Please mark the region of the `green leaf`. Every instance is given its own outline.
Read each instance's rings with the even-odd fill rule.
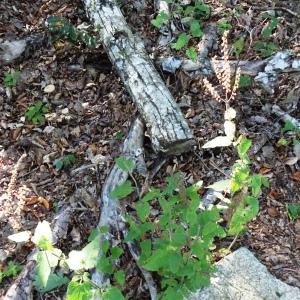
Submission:
[[[228,191],[230,190],[231,182],[233,180],[229,179],[225,179],[227,180],[221,180],[214,183],[206,187],[212,189],[219,192]]]
[[[254,218],[257,214],[259,210],[259,203],[257,199],[257,198],[249,196],[246,195],[244,199],[239,205],[234,212],[232,218],[231,217],[228,233],[228,235],[234,235],[239,234],[244,230],[245,224],[246,224]]]
[[[161,13],[157,15],[155,19],[151,20],[151,24],[156,27],[159,28],[163,25],[164,22],[168,21],[169,17],[165,12],[161,12]]]
[[[142,264],[146,261],[151,254],[151,250],[152,246],[151,240],[145,240],[141,242],[140,245],[141,250],[140,261]]]
[[[295,125],[290,121],[285,121],[284,127],[281,129],[281,133],[284,134],[286,132],[291,131],[295,131],[296,129]]]
[[[78,251],[76,250],[72,250],[69,254],[69,256],[67,260],[66,258],[66,262],[71,270],[86,270],[94,268],[96,266],[99,250],[99,243],[97,240],[93,240],[93,241],[87,244],[82,250]]]
[[[262,182],[262,176],[258,174],[257,175],[253,175],[251,178],[251,182],[252,194],[254,197],[257,197],[259,194],[261,190]]]
[[[151,210],[151,206],[146,202],[139,201],[136,205],[136,211],[138,216],[142,222],[145,222],[149,215]]]
[[[193,47],[189,47],[186,51],[186,56],[193,61],[196,61],[198,57],[198,55],[196,49]]]
[[[240,143],[237,147],[238,153],[240,158],[243,159],[245,156],[247,152],[250,148],[252,144],[252,141],[244,137],[243,137]]]
[[[222,20],[217,22],[217,26],[219,30],[222,34],[226,31],[230,30],[232,27],[232,26],[229,21],[225,20]]]
[[[203,31],[202,33],[200,22],[197,20],[193,20],[190,25],[190,32],[193,38],[194,36],[194,38],[198,37],[198,38],[203,36]]]
[[[41,287],[38,285],[36,286],[39,291],[45,293],[60,287],[68,283],[69,281],[70,280],[66,277],[60,274],[50,273],[45,287]],[[37,281],[34,282],[37,283]]]
[[[252,78],[248,75],[241,75],[240,77],[239,88],[242,89],[249,87],[252,85]]]
[[[91,298],[91,293],[92,287],[91,283],[87,282],[81,282],[73,281],[73,280],[68,284],[67,293],[67,300],[90,300]]]
[[[105,257],[106,256],[101,256],[97,263],[96,270],[97,268],[97,271],[103,272],[108,274],[112,274],[113,272],[113,267],[112,263],[109,258]]]
[[[266,39],[270,37],[271,35],[273,30],[276,29],[277,26],[279,22],[277,18],[273,16],[272,15],[271,19],[268,24],[262,31],[262,36]]]
[[[122,286],[125,282],[125,275],[124,271],[120,270],[115,273],[114,274],[114,278],[117,283]]]
[[[293,221],[295,221],[300,215],[300,204],[294,203],[288,203],[287,205],[286,203],[289,218]]]
[[[110,193],[110,197],[118,199],[123,198],[124,198],[129,195],[134,191],[134,187],[133,189],[131,181],[126,180],[122,185],[116,186],[112,192]]]
[[[127,172],[131,173],[134,169],[135,165],[134,161],[131,160],[124,157],[120,157],[115,160],[118,167],[122,170],[126,172]]]
[[[171,48],[178,50],[180,50],[181,49],[187,45],[190,38],[186,33],[181,33],[178,37],[178,38],[176,42],[171,44]]]
[[[121,292],[118,288],[114,287],[109,288],[104,294],[103,292],[103,300],[125,300],[125,299]]]
[[[186,241],[186,235],[185,231],[181,225],[179,225],[176,229],[172,237],[172,245],[177,246],[175,247],[180,247],[180,248],[184,246]]]
[[[54,164],[57,170],[61,170],[63,168],[64,164],[63,160],[61,159],[56,159],[54,162]]]
[[[236,40],[233,44],[233,50],[236,55],[236,56],[240,56],[240,55],[242,52],[244,48],[245,42],[245,41],[244,37],[240,37],[240,38]]]
[[[39,222],[35,230],[34,237],[33,235],[32,241],[35,245],[42,249],[46,250],[50,250],[53,248],[52,245],[52,232],[50,226],[50,224],[46,221],[41,221],[43,222]]]
[[[105,254],[106,254],[109,249],[110,245],[108,240],[105,239],[102,243],[102,253]]]
[[[120,257],[124,252],[122,248],[120,247],[115,246],[115,248],[114,246],[111,250],[111,257],[112,259],[116,259]]]

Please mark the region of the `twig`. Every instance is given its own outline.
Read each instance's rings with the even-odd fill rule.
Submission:
[[[235,237],[227,249],[230,251],[231,249],[234,245],[237,240],[237,239],[239,235],[236,235]]]
[[[295,12],[294,12],[291,10],[287,8],[283,7],[273,7],[267,8],[269,7],[263,7],[253,6],[250,8],[257,10],[265,11],[274,10],[281,10],[286,12],[298,18],[300,16]]]
[[[300,129],[300,121],[291,116],[287,113],[282,110],[278,105],[273,105],[272,110],[273,113],[280,117],[285,121],[289,121],[290,122],[296,127],[299,129]]]

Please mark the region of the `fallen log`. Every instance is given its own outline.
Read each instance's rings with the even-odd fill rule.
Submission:
[[[120,185],[125,182],[128,177],[128,172],[122,171],[116,164],[112,169],[103,186],[101,197],[98,201],[101,208],[101,213],[98,228],[105,226],[109,227],[109,232],[100,234],[99,238],[99,257],[101,254],[102,244],[104,240],[108,240],[111,244],[116,237],[112,233],[120,232],[123,236],[127,236],[126,222],[118,200],[111,197],[110,195],[116,186]],[[138,172],[145,175],[147,170],[144,160],[144,150],[143,145],[144,129],[144,125],[140,118],[136,118],[133,123],[124,144],[121,155],[135,162],[135,165]],[[146,282],[152,300],[157,300],[157,293],[156,286],[152,277],[151,273],[141,268],[139,268]],[[97,271],[92,274],[92,281],[99,287],[101,287],[109,282],[109,279],[107,275]],[[139,256],[139,251],[134,242],[127,242],[127,246],[134,260],[138,262]]]
[[[147,133],[151,140],[154,152],[161,152],[167,154],[179,154],[183,152],[189,151],[194,142],[192,133],[178,106],[153,65],[146,51],[142,41],[138,36],[133,34],[128,26],[124,17],[114,0],[84,0],[86,11],[95,28],[100,28],[100,39],[102,40],[112,64],[114,65],[126,88],[136,105],[140,114],[146,125]]]

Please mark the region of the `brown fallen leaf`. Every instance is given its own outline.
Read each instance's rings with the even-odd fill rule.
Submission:
[[[48,200],[42,197],[35,195],[34,195],[30,197],[25,199],[26,203],[27,206],[32,205],[39,203],[41,204],[48,210],[50,209],[50,205]]]
[[[292,179],[293,179],[299,182],[300,182],[300,171],[295,172],[292,176],[291,175]]]
[[[277,199],[279,196],[279,192],[277,190],[273,189],[272,188],[268,195],[268,197],[275,199]]]
[[[279,216],[279,214],[278,210],[274,207],[270,207],[269,209],[268,207],[268,213],[271,217],[275,218]]]

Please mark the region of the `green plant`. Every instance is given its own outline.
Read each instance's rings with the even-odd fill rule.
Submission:
[[[271,56],[277,49],[278,51],[278,46],[274,43],[270,41],[269,40],[273,32],[277,27],[279,23],[278,19],[276,17],[267,15],[267,19],[269,19],[269,20],[267,24],[263,29],[261,33],[261,35],[263,39],[263,41],[258,41],[255,43],[253,48],[255,52],[256,52],[263,58]]]
[[[166,1],[171,4],[170,14],[169,15],[164,12],[162,12],[156,16],[156,18],[151,21],[152,25],[159,28],[166,22],[171,19],[178,20],[182,23],[183,27],[183,31],[180,32],[175,42],[171,44],[171,48],[178,50],[184,50],[187,57],[195,61],[197,58],[197,53],[196,49],[192,45],[188,46],[190,42],[192,43],[196,38],[200,38],[203,36],[202,25],[201,21],[210,17],[210,7],[199,0],[194,1],[189,5],[185,5],[181,3],[183,1],[175,0]]]
[[[251,76],[247,75],[242,75],[240,76],[239,87],[240,89],[244,89],[249,87],[251,86],[253,81]]]
[[[217,27],[221,34],[225,33],[224,32],[229,30],[232,29],[232,25],[231,24],[228,20],[224,19],[222,19],[217,22]]]
[[[42,101],[37,101],[34,105],[29,107],[25,113],[25,115],[26,119],[30,121],[34,124],[40,124],[44,123],[45,119],[45,114],[49,111],[48,109]]]
[[[4,73],[4,85],[7,87],[12,87],[16,86],[18,78],[20,77],[20,71],[14,71],[13,69],[9,71]]]
[[[290,203],[286,204],[286,206],[289,218],[293,221],[294,221],[298,218],[300,217],[300,204],[294,203]]]
[[[81,29],[81,30],[77,29],[74,25],[70,23],[70,21],[62,17],[52,16],[47,19],[46,25],[47,23],[47,28],[52,35],[53,42],[54,41],[56,41],[60,39],[67,39],[74,43],[80,42],[81,43],[85,44],[87,47],[92,48],[96,48],[99,43],[96,38],[95,38],[89,33],[85,30]]]
[[[57,170],[59,170],[63,169],[63,168],[68,166],[76,160],[76,156],[73,154],[69,154],[65,155],[60,158],[55,160],[54,163],[55,166]]]
[[[261,57],[265,58],[271,56],[277,49],[278,51],[278,46],[272,42],[267,42],[259,41],[255,43],[253,48]]]
[[[281,136],[277,143],[278,145],[283,146],[289,145],[292,142],[293,145],[300,143],[300,129],[294,125],[291,121],[286,121],[283,128],[281,130]],[[289,135],[286,135],[287,132],[289,132]]]
[[[201,210],[201,201],[198,192],[202,185],[202,181],[188,187],[184,186],[183,179],[179,173],[167,178],[167,186],[162,189],[151,188],[148,193],[136,202],[135,207],[137,218],[127,215],[129,230],[125,241],[137,241],[140,247],[141,253],[139,262],[140,266],[149,271],[157,273],[160,277],[160,299],[176,299],[181,300],[191,292],[208,285],[210,281],[210,276],[214,269],[212,262],[212,251],[215,247],[215,240],[230,235],[237,235],[243,231],[246,224],[256,216],[259,207],[257,198],[262,186],[268,186],[266,179],[260,175],[250,175],[250,164],[247,152],[251,145],[251,141],[245,138],[240,138],[237,142],[237,149],[240,159],[235,162],[230,179],[208,186],[219,191],[226,191],[232,194],[231,201],[226,210],[214,206],[206,210]],[[99,270],[111,275],[114,271],[112,261],[109,257],[103,257]],[[133,190],[132,185],[130,190],[123,184],[113,190],[112,195],[116,197],[116,190],[119,199],[128,196]],[[118,166],[123,170],[132,170],[134,166],[133,162],[120,158]],[[150,215],[153,206],[160,209],[160,214],[154,218]],[[225,218],[227,222],[227,228],[223,228],[220,224]],[[112,251],[105,245],[104,252]],[[123,251],[119,249],[119,255]]]
[[[9,261],[7,266],[1,270],[0,271],[0,283],[2,283],[3,279],[7,278],[8,277],[15,276],[20,272],[22,271],[22,266],[17,263],[16,263],[13,261]]]

